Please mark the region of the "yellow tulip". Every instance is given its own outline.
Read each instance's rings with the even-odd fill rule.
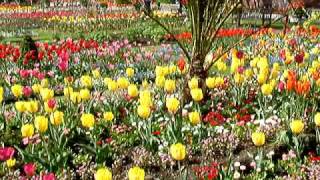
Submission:
[[[44,116],[37,116],[36,118],[35,116],[35,121],[34,123],[37,130],[41,133],[43,133],[47,131],[48,127],[48,119]]]
[[[113,91],[117,90],[117,82],[112,80],[111,79],[108,83],[108,90]]]
[[[191,79],[188,83],[189,88],[192,89],[198,88],[198,79],[194,77],[194,78]]]
[[[174,92],[176,88],[176,84],[174,80],[171,80],[169,79],[165,81],[165,83],[164,88],[167,93],[173,93]]]
[[[244,82],[244,78],[243,75],[239,74],[240,73],[235,73],[234,78],[235,83],[238,84],[242,84]]]
[[[112,79],[107,77],[105,79],[104,77],[104,82],[105,86],[108,86],[109,82],[113,80]]]
[[[117,79],[117,84],[118,88],[123,89],[127,88],[129,86],[129,82],[126,78],[122,77],[121,77]]]
[[[29,137],[29,138],[33,136],[34,132],[34,128],[32,124],[26,124],[22,126],[21,129],[22,137]]]
[[[96,69],[92,71],[92,74],[95,79],[96,77],[96,79],[101,77],[100,72],[98,69]]]
[[[12,158],[11,158],[7,160],[6,163],[7,167],[10,168],[14,167],[16,163],[16,159]]]
[[[190,123],[194,125],[196,125],[200,123],[201,121],[200,113],[198,112],[190,112],[188,115]]]
[[[197,101],[201,101],[203,98],[203,96],[202,89],[198,88],[194,89],[190,89],[192,90],[190,92],[193,100],[199,102]]]
[[[186,153],[186,148],[183,144],[179,143],[175,143],[177,144],[172,144],[170,147],[170,153],[173,159],[180,161],[184,159],[185,159]]]
[[[318,112],[317,112],[314,118],[314,123],[315,121],[316,126],[320,127],[320,113]]]
[[[255,146],[261,146],[265,144],[265,134],[262,132],[255,132],[253,133],[252,133],[251,137],[253,142]]]
[[[83,114],[81,117],[82,126],[87,127],[85,128],[90,128],[94,126],[95,120],[94,116],[91,114]]]
[[[70,97],[70,96],[73,92],[73,88],[69,86],[70,87],[65,87],[64,90],[64,96],[66,97]]]
[[[19,101],[15,102],[15,107],[18,112],[22,113],[26,111],[26,102],[22,101]]]
[[[112,180],[112,175],[111,171],[106,168],[102,167],[104,168],[99,168],[95,174],[95,180]]]
[[[271,95],[271,94],[273,90],[273,86],[269,84],[263,84],[261,88],[262,94],[266,96]]]
[[[166,102],[166,106],[169,112],[173,113],[177,113],[176,112],[179,108],[180,103],[178,99],[174,98],[167,98]]]
[[[25,102],[25,107],[27,112],[28,111],[30,113],[34,113],[38,111],[38,102],[36,101],[32,101],[28,102]]]
[[[79,92],[72,92],[70,95],[70,100],[74,103],[80,103],[81,101],[81,97]]]
[[[126,71],[127,76],[130,77],[134,76],[135,71],[134,70],[133,68],[127,68]]]
[[[51,124],[56,125],[56,126],[61,124],[64,120],[64,113],[60,111],[55,111],[52,115],[51,113],[50,120]]]
[[[145,176],[145,174],[144,170],[139,167],[133,167],[129,169],[128,176],[129,180],[144,180]]]
[[[17,84],[15,86],[14,84],[11,88],[11,90],[14,96],[17,98],[22,96],[23,92],[22,93],[23,87],[21,85]]]
[[[41,80],[41,87],[43,88],[47,88],[49,86],[49,82],[48,79],[45,79]]]
[[[0,103],[2,103],[2,102],[4,98],[3,99],[4,95],[4,91],[3,87],[0,87]]]
[[[92,80],[90,76],[86,75],[82,76],[80,80],[82,87],[89,88],[89,90],[92,86]]]
[[[132,84],[128,86],[128,95],[131,97],[137,97],[139,93],[139,91],[136,85]]]
[[[105,112],[103,116],[104,116],[104,120],[107,121],[112,121],[114,118],[114,114],[111,112]]]
[[[90,91],[87,89],[81,89],[79,93],[80,93],[81,100],[85,101],[90,99],[91,97]]]
[[[295,134],[301,134],[299,133],[303,132],[304,128],[304,124],[302,120],[293,120],[290,124],[291,131]]]
[[[44,101],[48,101],[48,100],[53,98],[54,96],[54,91],[50,89],[46,88],[42,88],[40,91],[40,94],[43,100]]]
[[[213,77],[208,77],[206,80],[206,86],[210,89],[211,89],[215,88],[216,84],[215,82],[215,78]]]
[[[152,103],[151,92],[147,90],[143,90],[145,91],[140,91],[139,97],[139,101],[140,105],[142,105],[150,107],[152,106]]]
[[[151,112],[150,107],[148,106],[143,105],[139,105],[137,109],[138,114],[141,118],[146,119],[150,116]]]
[[[164,87],[165,82],[166,80],[164,76],[157,76],[155,80],[155,82],[156,86],[160,88]]]
[[[145,80],[142,82],[142,86],[145,90],[149,85],[149,84],[147,80]]]

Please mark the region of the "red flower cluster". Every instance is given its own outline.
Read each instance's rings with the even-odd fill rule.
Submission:
[[[210,123],[211,126],[217,126],[223,124],[225,121],[225,119],[223,115],[217,112],[209,112],[203,119],[204,122],[209,123]]]
[[[216,36],[220,38],[228,37],[245,36],[255,34],[267,34],[269,29],[265,28],[262,28],[258,30],[250,29],[237,28],[233,28],[231,29],[220,29],[217,34]],[[188,40],[192,38],[192,33],[190,32],[182,32],[184,33],[174,35],[174,37],[172,35],[168,34],[163,37],[167,40],[174,40],[175,37],[175,39],[180,40]]]
[[[219,174],[219,170],[218,169],[219,163],[212,162],[210,166],[194,166],[192,169],[195,173],[198,178],[201,179],[205,179],[212,180],[217,178]]]

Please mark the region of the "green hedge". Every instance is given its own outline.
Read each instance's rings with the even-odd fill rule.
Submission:
[[[116,0],[116,4],[130,4],[130,0]]]

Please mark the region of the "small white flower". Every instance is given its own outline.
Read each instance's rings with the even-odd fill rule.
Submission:
[[[240,167],[241,163],[240,165],[240,162],[235,162],[234,165],[236,167]]]
[[[237,171],[235,172],[233,177],[235,178],[233,179],[239,179],[241,176],[241,174]]]
[[[245,165],[241,165],[240,168],[240,170],[244,171],[245,169],[246,171],[246,166]]]

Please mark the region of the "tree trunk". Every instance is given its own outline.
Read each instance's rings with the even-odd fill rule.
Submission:
[[[241,25],[242,12],[242,8],[240,8],[239,10],[238,8],[238,13],[237,22],[237,26],[240,27]]]

